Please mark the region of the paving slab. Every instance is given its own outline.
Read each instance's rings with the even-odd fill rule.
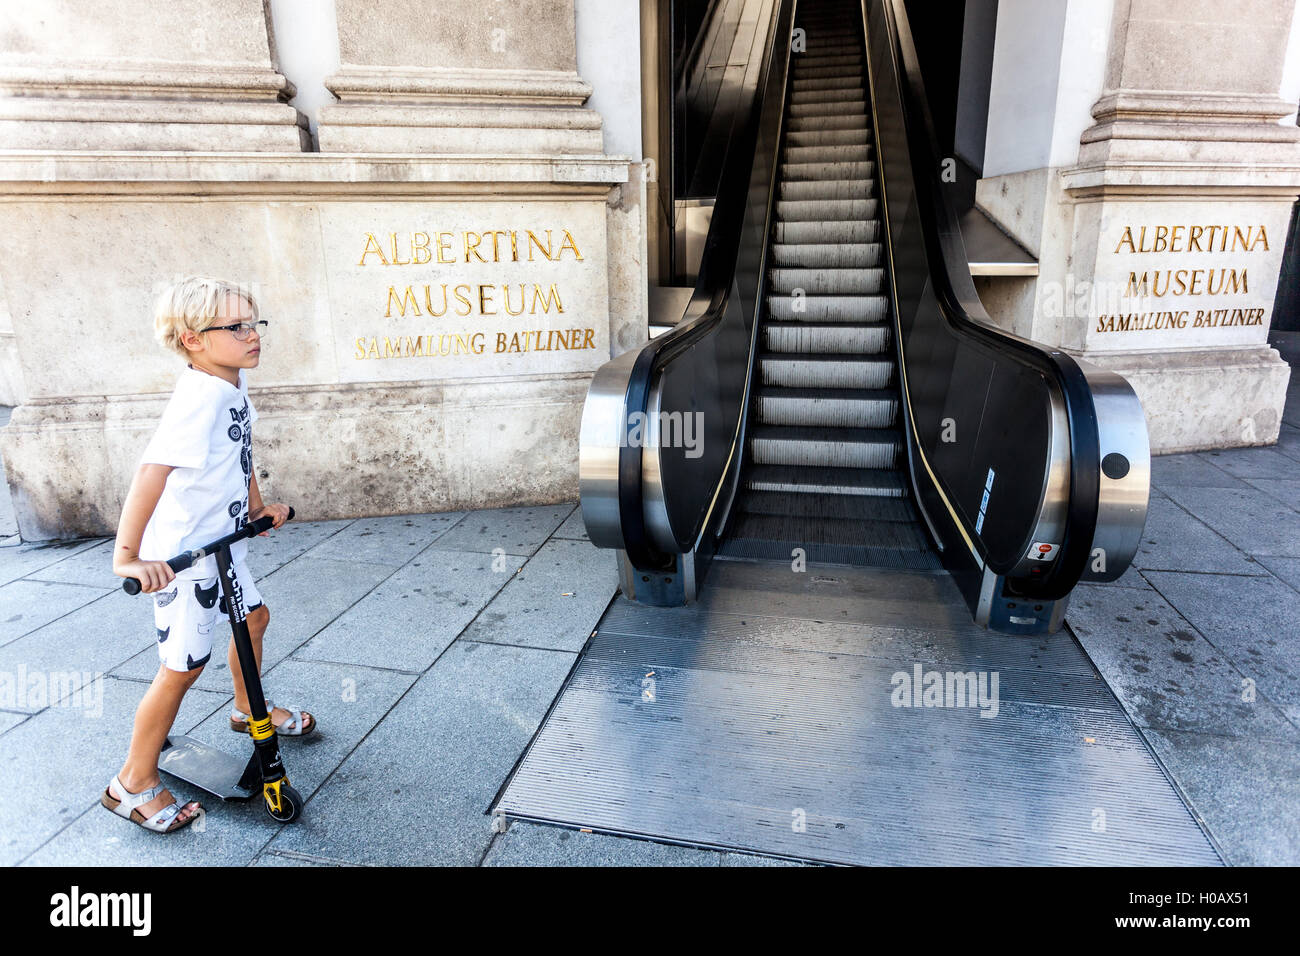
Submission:
[[[1261,478],[1283,479],[1295,477],[1297,472],[1296,460],[1272,447],[1253,447],[1249,448],[1206,451],[1199,453],[1215,466],[1236,477],[1244,479]]]
[[[1133,567],[1143,570],[1162,569],[1250,574],[1264,574],[1266,570],[1222,536],[1191,515],[1174,501],[1167,499],[1154,499],[1149,502],[1145,527],[1139,549],[1133,560]]]
[[[1155,591],[1100,586],[1072,600],[1066,618],[1071,630],[1133,719],[1139,726],[1230,735],[1258,734],[1282,738],[1295,734],[1300,745],[1300,733],[1261,692],[1251,701],[1243,700],[1245,675]]]
[[[73,693],[96,675],[113,671],[135,656],[148,652],[153,660],[143,679],[151,680],[157,669],[158,659],[153,647],[156,639],[151,602],[131,597],[120,591],[112,591],[54,621],[0,647],[0,673],[23,674],[28,681],[38,674],[47,679],[47,685]],[[46,701],[29,696],[28,701],[12,709],[30,713],[44,709]]]
[[[553,537],[563,539],[589,541],[580,506],[573,509],[573,511],[555,531]]]
[[[575,505],[571,502],[565,504],[524,508],[511,508],[470,512],[450,531],[435,542],[435,547],[442,549],[491,553],[499,549],[510,555],[531,556],[574,510]]]
[[[98,539],[89,547],[79,550],[57,562],[37,570],[26,576],[31,579],[93,586],[108,589],[121,588],[123,580],[112,571],[113,550],[116,542],[111,538]]]
[[[1296,558],[1269,556],[1262,556],[1257,560],[1272,574],[1292,587],[1300,593],[1300,558]]]
[[[464,518],[465,512],[447,512],[438,514],[416,515],[404,515],[358,519],[340,533],[333,535],[304,554],[309,560],[329,559],[367,564],[401,566]]]
[[[289,655],[395,571],[392,565],[354,563],[314,557],[314,552],[308,552],[256,583],[271,613],[263,650],[263,670],[267,670]],[[231,685],[227,654],[230,640],[229,624],[218,623],[211,660],[194,686],[229,693]],[[115,670],[115,676],[151,681],[158,665],[156,650],[151,646]],[[153,634],[151,609],[147,633]]]
[[[1300,509],[1300,478],[1294,477],[1287,478],[1251,478],[1246,480],[1250,485],[1267,494],[1282,504],[1294,510]],[[1296,472],[1300,474],[1300,463],[1295,463]]]
[[[533,734],[572,665],[575,654],[456,641],[336,771],[311,800],[301,822],[281,830],[267,849],[377,865],[478,865],[491,840],[490,819],[484,811]]]
[[[138,683],[103,677],[102,712],[97,718],[93,709],[65,706],[50,707],[0,737],[0,779],[22,783],[0,790],[0,866],[18,863],[85,816],[93,815],[93,825],[87,819],[59,859],[66,863],[89,863],[110,847],[136,846],[140,856],[156,864],[166,841],[99,807],[99,793],[120,769],[128,749],[135,711],[144,690]],[[193,724],[221,703],[217,695],[191,689],[182,702],[177,724]],[[183,802],[193,796],[188,787],[174,793]],[[98,844],[88,835],[98,833]]]
[[[1275,447],[1278,452],[1300,462],[1300,428],[1284,422],[1280,427],[1278,443]]]
[[[109,593],[109,589],[29,579],[13,581],[0,587],[0,647]]]
[[[158,866],[163,865],[243,865],[249,863],[283,827],[268,817],[260,799],[223,802],[165,774],[164,781],[180,799],[198,799],[205,807],[204,818],[183,832],[163,840],[101,810],[85,814],[43,846],[28,862],[34,865]],[[319,734],[299,740],[281,737],[282,755],[292,784],[307,798],[374,726],[410,684],[413,678],[389,671],[286,660],[269,675],[277,697],[305,704],[321,721]],[[235,755],[251,753],[251,741],[227,729],[230,698],[200,691],[204,708],[183,709],[175,727]],[[139,685],[124,683],[136,705],[144,691]],[[129,737],[105,742],[124,751]]]
[[[1146,732],[1149,742],[1186,792],[1197,813],[1218,840],[1228,864],[1238,866],[1300,866],[1300,749],[1293,740],[1223,737],[1210,735],[1151,730]]]
[[[1296,622],[1300,620],[1300,594],[1274,577],[1227,577],[1171,572],[1150,572],[1149,578],[1160,593],[1247,677],[1254,680],[1259,691],[1275,703],[1295,726],[1300,727],[1300,656],[1296,652],[1298,636]]]
[[[1171,487],[1195,487],[1248,488],[1245,482],[1223,470],[1197,453],[1153,456],[1151,460],[1153,485],[1165,491]]]
[[[1250,555],[1300,556],[1300,513],[1261,491],[1247,485],[1244,491],[1201,487],[1175,487],[1167,489],[1171,498],[1234,545]]]
[[[248,564],[256,580],[260,580],[304,553],[347,529],[357,519],[346,519],[335,521],[307,522],[290,522],[262,537],[258,536],[249,541]]]
[[[619,587],[614,555],[584,542],[554,539],[545,544],[491,602],[464,633],[467,640],[574,651],[580,650]]]
[[[102,539],[76,539],[78,540],[26,543],[0,549],[0,585],[27,576],[41,569],[56,563],[82,550],[95,546]]]
[[[329,624],[294,655],[299,658],[376,665],[418,673],[426,670],[516,572],[519,558],[479,553],[438,550],[430,547]]]
[[[0,711],[0,735],[4,734],[28,719],[30,715],[23,713],[18,713],[6,711]]]

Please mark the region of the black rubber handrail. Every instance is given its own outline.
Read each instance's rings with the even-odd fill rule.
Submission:
[[[795,0],[779,0],[770,23],[765,58],[750,110],[729,139],[722,174],[694,292],[681,323],[672,330],[651,340],[639,353],[629,375],[624,406],[626,419],[621,425],[625,432],[618,456],[618,487],[620,522],[627,555],[635,568],[668,568],[675,557],[658,551],[648,539],[642,507],[641,449],[638,442],[627,440],[636,412],[646,413],[655,373],[711,333],[722,320],[734,278],[751,175],[771,72],[783,49],[774,36],[780,23],[794,20],[786,12],[793,10]]]
[[[931,279],[942,317],[954,334],[996,354],[1015,360],[1049,378],[1059,389],[1064,401],[1070,441],[1070,475],[1067,517],[1059,557],[1041,578],[1016,580],[1017,589],[1027,596],[1053,600],[1066,596],[1075,585],[1089,562],[1098,518],[1100,483],[1100,444],[1097,417],[1090,387],[1083,371],[1069,355],[974,320],[970,313],[986,315],[975,293],[955,213],[939,182],[939,152],[919,65],[903,0],[874,0],[883,4],[896,66],[900,71],[903,121]],[[993,568],[1000,573],[1011,570]]]

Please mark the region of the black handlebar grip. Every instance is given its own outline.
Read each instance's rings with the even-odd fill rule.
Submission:
[[[123,582],[122,589],[128,594],[133,596],[141,593],[142,589],[141,583],[139,579],[128,577]],[[292,520],[295,515],[295,510],[290,506],[287,520]],[[267,519],[258,519],[262,521]]]

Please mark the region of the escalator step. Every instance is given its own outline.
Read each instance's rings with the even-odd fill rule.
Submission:
[[[870,144],[863,145],[839,145],[799,146],[787,147],[785,151],[784,162],[793,164],[812,163],[832,163],[856,161],[863,162],[872,160],[872,148]]]
[[[844,323],[819,325],[800,323],[777,323],[766,323],[761,331],[763,344],[766,350],[773,353],[875,355],[885,353],[889,343],[888,327],[882,323],[871,325],[856,325]]]
[[[897,395],[890,389],[869,390],[792,388],[776,388],[764,386],[756,393],[759,423],[768,425],[888,428],[896,424],[898,405]]]
[[[825,200],[791,201],[779,200],[776,204],[777,222],[820,222],[842,220],[868,220],[875,219],[877,214],[877,202],[874,198],[864,200]]]
[[[832,90],[850,88],[863,89],[861,77],[845,77],[839,78],[800,80],[794,80],[792,88],[794,93],[816,90]]]
[[[754,492],[769,491],[811,495],[856,495],[876,497],[905,497],[908,493],[904,477],[901,473],[891,470],[881,470],[846,468],[827,469],[792,466],[755,466],[748,471],[744,483],[747,489]]]
[[[886,548],[893,550],[923,552],[929,550],[929,543],[920,525],[911,521],[887,521],[806,515],[776,515],[742,512],[733,526],[732,538],[788,543],[792,547],[819,545]]]
[[[875,162],[865,161],[854,161],[839,163],[782,163],[781,168],[781,179],[783,183],[803,181],[865,180],[874,178]]]
[[[758,465],[786,465],[790,466],[881,469],[892,468],[897,464],[900,442],[898,432],[892,429],[805,427],[759,425],[753,429],[749,441],[751,460]]]
[[[881,243],[809,243],[791,244],[778,242],[771,245],[772,256],[771,261],[775,266],[796,266],[816,268],[857,267],[876,267],[880,265],[882,254]]]
[[[862,66],[863,58],[860,50],[853,53],[837,55],[818,56],[814,58],[810,57],[806,54],[797,55],[794,59],[792,68],[797,78],[800,70],[812,67],[822,68],[836,66]]]
[[[750,492],[743,501],[743,512],[749,514],[778,515],[798,517],[854,519],[864,521],[914,522],[919,519],[908,498],[856,495],[821,495],[775,492]]]
[[[864,116],[844,116],[839,117],[787,118],[786,127],[791,132],[815,132],[842,129],[867,130],[870,136],[868,119]],[[866,160],[870,156],[858,157]]]
[[[892,359],[831,355],[764,353],[760,357],[760,382],[764,385],[804,388],[842,388],[877,389],[889,387],[894,381],[895,371]]]
[[[791,293],[798,288],[806,295],[863,294],[875,294],[882,291],[884,278],[883,269],[877,268],[854,269],[844,268],[785,268],[777,267],[768,270],[769,288],[773,293]]]
[[[779,183],[779,199],[785,201],[860,199],[871,199],[874,193],[874,180],[866,179],[836,179],[832,180],[799,180]]]
[[[778,321],[796,321],[881,322],[888,317],[888,299],[885,295],[862,296],[809,296],[771,295],[766,298],[767,318]]]
[[[839,78],[846,77],[856,77],[861,78],[863,69],[859,66],[849,65],[811,65],[794,68],[793,79]]]
[[[786,139],[786,147],[792,147],[860,145],[869,146],[871,139],[871,133],[865,124],[857,129],[803,130],[787,130]],[[823,165],[825,164],[801,163],[796,165]]]
[[[940,569],[941,565],[937,554],[928,550],[909,550],[867,546],[833,545],[747,539],[730,537],[720,545],[717,553],[719,557],[743,560],[772,560],[789,562],[793,559],[795,547],[802,549],[805,561],[809,566],[834,565],[923,571]]]
[[[880,225],[878,220],[866,221],[796,221],[775,223],[773,233],[774,242],[782,244],[814,244],[878,242],[880,233]]]
[[[859,84],[855,87],[831,89],[801,90],[793,90],[790,101],[791,105],[814,103],[812,104],[850,101],[856,101],[865,102],[865,89]]]
[[[791,104],[788,109],[787,115],[793,119],[829,116],[841,116],[846,115],[863,117],[867,115],[866,102],[861,99],[839,102]]]

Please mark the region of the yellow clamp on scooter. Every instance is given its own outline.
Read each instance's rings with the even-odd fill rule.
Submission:
[[[269,738],[275,733],[270,714],[262,720],[257,720],[249,717],[248,722],[248,728],[250,734],[254,740],[264,740]]]

